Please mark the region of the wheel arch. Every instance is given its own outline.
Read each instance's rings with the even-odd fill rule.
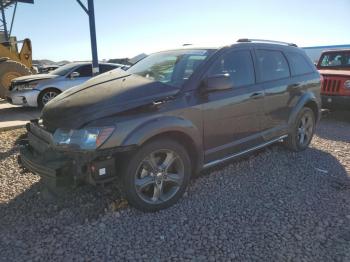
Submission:
[[[192,164],[193,171],[196,173],[200,170],[203,164],[203,153],[201,139],[201,135],[197,128],[188,120],[176,117],[165,117],[150,121],[138,127],[127,136],[122,143],[122,146],[134,145],[141,146],[151,141],[162,138],[169,138],[174,140],[185,147],[185,148],[189,154]]]
[[[54,87],[46,87],[42,89],[41,89],[38,95],[37,100],[38,106],[40,102],[39,99],[40,99],[42,94],[47,91],[49,90],[53,90],[58,91],[59,94],[62,93],[62,90],[58,89],[60,88]]]
[[[295,121],[296,118],[298,114],[302,108],[307,107],[314,111],[316,121],[320,120],[321,113],[321,109],[320,102],[318,102],[315,96],[312,92],[306,92],[299,100],[297,104],[294,107],[290,115],[288,122],[288,126],[291,127]]]

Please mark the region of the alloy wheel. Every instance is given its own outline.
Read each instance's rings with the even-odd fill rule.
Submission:
[[[50,91],[46,93],[45,93],[42,98],[42,102],[44,106],[45,105],[59,94],[56,93],[58,92]]]
[[[135,176],[135,186],[138,196],[144,201],[150,204],[158,204],[166,202],[176,195],[180,188],[184,180],[184,163],[177,153],[171,150],[167,150],[158,150],[153,152],[144,158],[137,169]]]
[[[305,113],[300,119],[299,123],[298,128],[297,136],[299,144],[302,146],[307,145],[310,141],[312,137],[313,133],[314,124],[314,120],[311,114],[307,113]]]

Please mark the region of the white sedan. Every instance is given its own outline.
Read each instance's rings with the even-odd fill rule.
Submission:
[[[9,94],[7,96],[7,101],[12,104],[33,107],[42,107],[52,99],[62,92],[66,90],[82,83],[92,78],[92,66],[91,62],[75,62],[62,66],[47,74],[40,74],[20,77],[13,80],[12,81]],[[103,73],[124,66],[119,64],[105,63],[99,63],[100,73]]]

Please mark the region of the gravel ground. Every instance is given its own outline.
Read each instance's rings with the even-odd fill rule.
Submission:
[[[207,171],[191,182],[187,194],[174,207],[152,214],[142,213],[129,207],[125,201],[119,199],[117,190],[112,187],[97,190],[87,186],[67,195],[64,199],[50,201],[43,197],[45,192],[38,176],[21,171],[16,160],[18,151],[14,143],[23,130],[0,133],[0,261],[56,260],[75,261],[88,260],[103,261],[118,260],[161,261],[165,260],[226,261],[350,261],[350,113],[332,113],[322,120],[310,148],[301,153],[292,153],[277,144],[254,154]]]

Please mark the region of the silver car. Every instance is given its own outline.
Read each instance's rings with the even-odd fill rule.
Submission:
[[[75,62],[62,66],[47,74],[40,74],[20,77],[12,80],[10,91],[7,97],[7,101],[12,104],[33,107],[43,107],[48,102],[62,92],[70,88],[83,83],[92,77],[92,66],[91,62]],[[119,64],[103,63],[99,63],[100,73],[103,73],[124,66]]]

